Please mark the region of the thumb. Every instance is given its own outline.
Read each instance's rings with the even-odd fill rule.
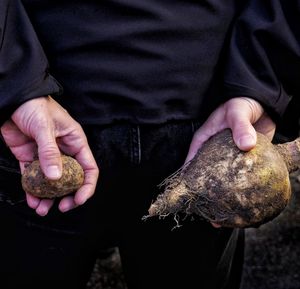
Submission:
[[[235,123],[231,128],[234,141],[240,150],[247,151],[251,150],[256,144],[257,138],[256,132],[249,120],[245,119],[238,119]]]
[[[250,118],[247,114],[247,113],[246,109],[245,111],[237,109],[233,109],[228,115],[228,124],[232,131],[233,139],[235,143],[238,147],[240,150],[247,151],[252,149],[256,144],[257,137],[256,132],[254,128],[251,123]]]
[[[41,167],[43,172],[47,178],[55,180],[60,178],[62,174],[62,165],[61,154],[56,142],[55,136],[51,129],[47,128],[48,129],[43,129],[38,132],[35,137],[36,142],[38,147],[38,154]]]
[[[257,137],[256,131],[252,124],[256,122],[263,114],[263,109],[260,104],[256,101],[252,99],[245,97],[241,97],[239,98],[233,99],[227,103],[227,120],[228,124],[232,131],[234,141],[239,148],[244,151],[250,150],[256,145]]]
[[[49,108],[51,104],[51,98],[47,97],[39,97],[27,101],[18,107],[12,115],[11,118],[21,132],[26,136],[35,141],[38,148],[38,155],[42,171],[50,179],[59,179],[62,174],[62,163],[60,153],[56,141],[55,127],[53,117],[49,112]]]

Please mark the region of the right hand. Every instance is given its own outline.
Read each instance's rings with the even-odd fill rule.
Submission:
[[[208,118],[194,134],[185,163],[190,161],[205,142],[212,136],[226,128],[230,128],[232,132],[234,141],[237,146],[240,150],[247,151],[251,150],[256,144],[256,138],[257,140],[256,132],[260,132],[269,138],[271,141],[275,133],[276,126],[272,119],[267,115],[260,103],[253,99],[241,96],[241,97],[232,98],[218,107],[212,112]]]
[[[42,97],[30,100],[21,105],[12,115],[10,120],[6,121],[1,128],[1,132],[7,145],[18,160],[20,164],[21,171],[22,173],[27,162],[31,162],[38,156],[43,171],[47,178],[55,180],[60,178],[62,174],[62,169],[61,152],[75,157],[82,167],[84,171],[84,183],[74,196],[67,196],[62,198],[59,203],[59,207],[60,211],[65,212],[85,203],[94,193],[99,173],[98,167],[90,149],[84,132],[80,125],[54,100],[50,97]],[[38,215],[45,216],[53,205],[54,201],[49,199],[41,199],[30,195],[30,192],[26,192],[26,197],[29,207],[35,209]]]
[[[217,133],[227,128],[230,128],[232,132],[234,141],[239,148],[244,151],[247,151],[253,148],[256,144],[257,137],[256,132],[260,132],[269,138],[271,142],[274,135],[276,127],[275,123],[272,120],[265,112],[263,108],[256,100],[246,97],[241,96],[241,97],[232,98],[217,108],[211,114],[203,124],[195,133],[193,137],[185,163],[189,162],[194,157],[197,152],[208,139]],[[219,228],[221,226],[212,222],[213,227]]]

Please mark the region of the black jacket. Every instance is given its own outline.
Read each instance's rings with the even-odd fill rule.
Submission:
[[[227,91],[229,97],[242,94],[250,96],[260,101],[269,111],[275,117],[283,113],[291,97],[300,97],[300,26],[300,0],[291,0],[287,1],[281,0],[261,1],[257,1],[249,1],[241,15],[236,22],[231,38],[230,49],[226,59],[227,63],[226,71],[224,74]],[[300,115],[300,110],[298,107],[298,118]]]
[[[299,88],[295,74],[299,69],[299,32],[297,35],[299,5],[299,1],[249,1],[231,0],[222,1],[218,0],[194,1],[174,0],[159,1],[121,0],[117,1],[69,0],[24,0],[25,12],[19,0],[1,0],[0,7],[0,108],[1,121],[5,120],[18,105],[30,98],[60,93],[60,86],[56,80],[63,86],[64,92],[56,99],[82,124],[105,124],[117,120],[124,120],[137,123],[159,123],[174,119],[198,119],[223,100],[222,94],[229,96],[244,95],[256,98],[274,115],[282,114],[289,100],[289,95]],[[233,26],[234,32],[231,38],[231,31]]]

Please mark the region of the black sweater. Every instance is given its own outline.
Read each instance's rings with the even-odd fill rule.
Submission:
[[[106,124],[118,120],[124,120],[135,123],[159,123],[174,119],[199,119],[215,106],[224,100],[223,95],[229,96],[246,95],[257,99],[274,114],[282,114],[289,100],[289,94],[293,94],[298,88],[297,80],[292,76],[299,67],[299,34],[296,35],[299,7],[298,1],[242,1],[244,7],[237,7],[241,0],[216,0],[196,1],[174,0],[107,0],[103,1],[87,0],[24,0],[25,11],[19,0],[0,0],[0,114],[2,122],[16,107],[28,99],[49,94],[55,95],[61,92],[60,83],[64,92],[56,98],[69,112],[75,118],[82,124]],[[293,65],[292,70],[287,69],[287,65]],[[234,25],[234,32],[231,38],[231,30]],[[233,24],[238,16],[237,24]],[[229,39],[231,44],[228,51]]]

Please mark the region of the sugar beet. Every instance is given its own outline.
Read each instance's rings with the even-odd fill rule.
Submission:
[[[163,184],[165,188],[163,193],[158,196],[156,200],[149,208],[149,216],[163,216],[181,212],[198,215],[209,221],[225,227],[248,227],[257,226],[275,218],[286,206],[291,196],[291,189],[289,173],[300,166],[300,139],[285,144],[273,145],[264,135],[257,133],[257,145],[251,150],[247,152],[240,151],[233,141],[231,131],[227,129],[212,137],[207,141],[192,160],[174,175],[167,178]]]

